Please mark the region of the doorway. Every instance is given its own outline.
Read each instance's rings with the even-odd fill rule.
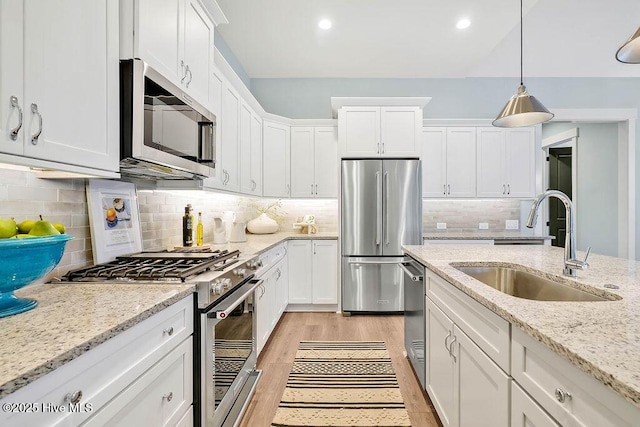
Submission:
[[[566,194],[573,200],[572,183],[572,147],[565,148],[549,148],[549,189],[559,190]],[[565,243],[566,225],[566,210],[563,203],[556,198],[549,198],[549,234],[557,238],[551,242],[551,246],[564,247]]]

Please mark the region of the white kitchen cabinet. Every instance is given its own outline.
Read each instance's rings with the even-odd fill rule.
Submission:
[[[278,260],[267,272],[260,275],[264,283],[256,289],[255,294],[257,317],[256,321],[257,329],[257,344],[258,354],[261,352],[280,319],[288,302],[287,261],[286,252],[286,246],[283,245],[273,250],[272,257]]]
[[[559,424],[551,417],[528,395],[521,389],[516,382],[512,381],[511,386],[511,427],[559,427]]]
[[[427,390],[444,426],[509,426],[509,377],[444,313],[438,308],[434,302],[427,298],[427,335],[428,343],[427,370]]]
[[[290,197],[291,190],[290,181],[290,126],[264,120],[263,125],[263,193],[264,197]]]
[[[92,425],[114,425],[106,421],[112,417],[124,415],[131,409],[138,408],[134,416],[146,416],[148,420],[158,416],[175,424],[188,410],[192,403],[192,337],[194,326],[193,296],[189,296],[137,324],[1,400],[0,403],[13,403],[36,402],[63,405],[68,395],[78,394],[79,409],[91,407],[91,411],[70,412],[68,405],[65,412],[0,413],[0,425],[22,426],[81,425],[87,421]],[[163,395],[172,392],[174,396],[170,402],[162,399]],[[126,423],[123,425],[149,425],[148,421],[135,424]],[[152,422],[153,425],[164,425],[164,422]],[[150,403],[147,394],[152,397]]]
[[[210,90],[211,78],[214,67],[214,32],[215,24],[199,0],[139,0],[133,1],[121,0],[122,13],[121,18],[121,54],[123,58],[140,58],[186,92],[205,107],[211,108]]]
[[[337,271],[338,255],[337,240],[292,240],[288,242],[289,284],[289,304],[335,305],[338,301],[338,275]]]
[[[240,192],[240,166],[239,162],[240,140],[240,116],[241,98],[237,91],[226,81],[223,81],[222,108],[221,116],[218,126],[221,126],[221,149],[219,161],[220,165],[222,184],[221,188],[227,191]]]
[[[211,168],[210,177],[203,181],[204,188],[222,188],[222,184],[224,176],[222,170],[220,159],[222,150],[222,134],[221,130],[223,89],[225,80],[222,73],[215,67],[211,75],[210,86],[211,112],[216,116],[215,137],[215,144],[216,162]]]
[[[422,121],[422,108],[418,107],[341,107],[338,113],[339,143],[342,157],[380,156],[385,157],[418,157],[420,152],[420,132]]]
[[[533,197],[535,193],[535,134],[533,128],[500,129],[488,128],[478,128],[477,133],[478,164],[477,173],[477,197],[509,197],[516,198]]]
[[[49,164],[37,164],[36,160],[51,162],[51,168],[74,171],[73,166],[89,169],[106,171],[103,176],[113,176],[119,169],[119,100],[118,3],[106,0],[88,2],[80,0],[65,0],[54,2],[43,0],[24,1],[13,0],[1,2],[0,9],[0,125],[3,134],[0,140],[0,153],[20,156],[20,163],[29,165],[29,159],[34,159],[34,166],[45,167]]]
[[[337,197],[338,189],[338,160],[337,127],[291,127],[291,196],[305,198],[328,197]]]
[[[422,144],[421,157],[423,164],[423,197],[428,198],[459,197],[476,197],[476,129],[472,127],[423,127],[422,132]]]
[[[241,192],[245,194],[258,196],[262,193],[262,120],[251,108],[247,103],[243,101],[240,108],[240,170]]]

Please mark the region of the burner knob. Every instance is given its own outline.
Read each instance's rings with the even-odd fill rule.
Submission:
[[[242,268],[238,269],[233,270],[233,274],[237,276],[244,277],[246,276],[246,269]]]
[[[221,279],[216,279],[211,283],[210,288],[212,293],[218,295],[222,293],[222,290],[223,284]]]
[[[247,263],[247,267],[251,269],[255,270],[263,266],[262,260],[254,260]]]
[[[223,290],[227,290],[231,288],[232,282],[230,278],[226,278],[222,280],[222,288]]]

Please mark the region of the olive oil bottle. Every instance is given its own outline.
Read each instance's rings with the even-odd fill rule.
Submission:
[[[202,218],[202,214],[200,211],[198,214],[198,220],[196,232],[196,245],[198,246],[202,246],[203,244],[203,229]]]
[[[191,214],[192,207],[189,203],[185,208],[185,212],[183,218],[183,246],[187,247],[193,245],[193,217]]]

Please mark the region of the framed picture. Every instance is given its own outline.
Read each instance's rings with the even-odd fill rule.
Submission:
[[[95,264],[112,261],[118,256],[142,252],[142,242],[137,195],[135,185],[131,183],[96,179],[90,179],[86,188],[87,194],[88,210],[92,241],[93,259]]]

